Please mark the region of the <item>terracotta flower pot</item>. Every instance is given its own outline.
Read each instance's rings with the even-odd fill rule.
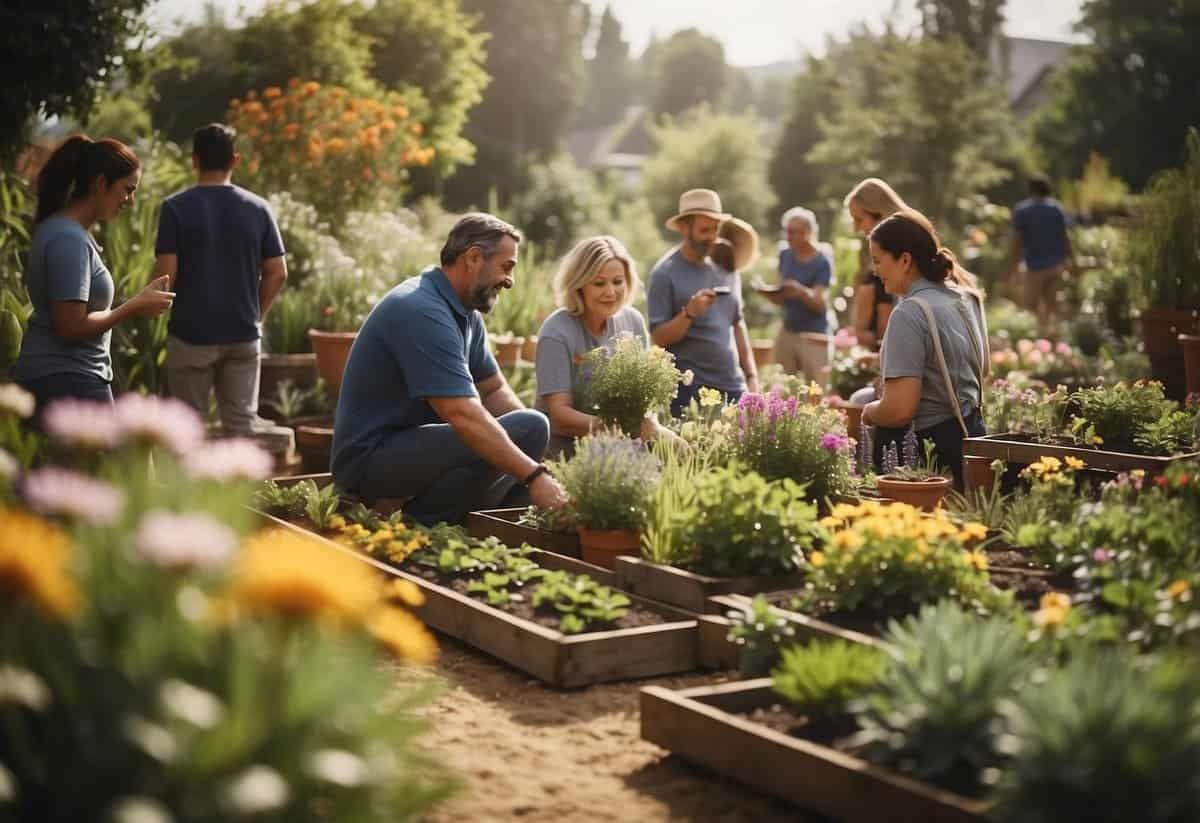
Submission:
[[[862,414],[864,406],[857,404],[852,404],[842,400],[837,406],[845,413],[846,419],[847,436],[857,441],[860,439]]]
[[[314,353],[296,353],[292,354],[263,354],[261,359],[259,395],[260,404],[271,401],[276,395],[278,384],[288,381],[297,388],[307,388],[313,386],[317,380],[316,359]]]
[[[628,530],[596,530],[579,528],[578,532],[583,561],[609,569],[615,568],[615,558],[621,555],[639,556],[640,552],[640,532]]]
[[[1168,396],[1178,399],[1183,399],[1185,387],[1184,380],[1184,364],[1179,335],[1200,333],[1200,322],[1197,318],[1197,312],[1153,307],[1142,310],[1140,317],[1141,330],[1146,352],[1151,362],[1152,377],[1163,383]]]
[[[993,458],[985,456],[965,455],[964,460],[964,484],[967,491],[979,488],[990,489],[994,481],[994,475],[991,466]]]
[[[763,367],[771,364],[775,361],[774,342],[765,340],[756,340],[751,343],[756,366]]]
[[[317,371],[331,397],[337,396],[353,342],[356,338],[358,332],[332,332],[310,329],[308,334],[314,350]]]
[[[902,480],[892,475],[882,475],[877,480],[877,489],[880,496],[896,501],[909,504],[927,511],[936,509],[952,487],[952,481],[945,477],[937,477],[919,481]]]
[[[302,458],[302,470],[306,473],[323,473],[329,471],[333,436],[333,430],[332,426],[306,425],[300,425],[295,430],[296,449]]]
[[[500,368],[512,368],[517,365],[525,339],[519,336],[503,335],[490,338],[495,350],[495,358]]]
[[[1200,393],[1200,336],[1188,334],[1178,334],[1178,340],[1183,350],[1186,381],[1186,390],[1188,394]]]
[[[521,359],[530,362],[536,362],[536,357],[538,337],[535,334],[525,337],[523,346],[521,352]]]

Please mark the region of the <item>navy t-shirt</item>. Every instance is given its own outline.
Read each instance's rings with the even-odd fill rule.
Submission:
[[[779,256],[779,271],[784,279],[794,280],[807,287],[829,287],[832,277],[832,269],[829,259],[819,251],[811,258],[805,261],[799,261],[791,247],[782,249]],[[824,313],[812,311],[799,298],[786,301],[784,307],[785,312],[784,325],[788,332],[805,332],[828,333],[828,324]]]
[[[1014,229],[1020,234],[1026,267],[1031,270],[1041,270],[1062,264],[1067,258],[1066,236],[1069,220],[1060,202],[1050,198],[1029,198],[1018,203],[1014,209],[1012,218]]]
[[[235,185],[202,185],[175,194],[163,201],[154,253],[178,255],[178,267],[174,287],[176,294],[168,325],[169,333],[194,346],[249,342],[259,338],[259,305],[261,262],[284,255],[280,231],[265,199]]]
[[[352,346],[340,390],[336,412],[331,458],[333,478],[340,488],[353,491],[362,480],[370,454],[388,434],[427,424],[443,422],[426,400],[430,397],[461,397],[478,396],[475,384],[495,375],[499,369],[488,347],[484,323],[479,312],[465,308],[441,268],[429,267],[418,276],[399,284],[380,300],[366,318]]]

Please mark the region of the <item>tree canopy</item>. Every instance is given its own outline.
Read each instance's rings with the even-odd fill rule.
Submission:
[[[676,31],[665,41],[656,45],[653,51],[647,49],[653,89],[651,103],[652,111],[659,114],[677,114],[704,103],[718,110],[723,105],[731,80],[722,43],[692,28]]]

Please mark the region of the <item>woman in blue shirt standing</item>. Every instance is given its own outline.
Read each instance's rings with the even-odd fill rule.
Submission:
[[[826,295],[833,276],[831,260],[817,247],[819,227],[815,215],[803,207],[793,207],[784,214],[781,220],[788,246],[781,251],[779,257],[780,290],[767,295],[771,301],[785,308],[784,325],[775,343],[775,358],[788,374],[802,373],[809,379],[823,383],[825,379],[824,369],[828,364],[828,343],[818,336],[828,336]]]
[[[100,256],[102,250],[89,232],[95,224],[113,219],[132,202],[141,176],[140,161],[128,147],[113,139],[94,141],[80,134],[64,141],[49,158],[38,178],[34,231],[25,279],[33,309],[12,376],[36,397],[38,421],[46,405],[57,398],[68,397],[112,403],[111,328],[128,318],[157,315],[170,306],[173,294],[165,290],[168,278],[157,278],[124,304],[113,309],[115,282]]]

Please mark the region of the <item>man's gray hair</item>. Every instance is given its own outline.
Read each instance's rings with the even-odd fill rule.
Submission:
[[[819,227],[817,219],[813,212],[801,206],[795,206],[785,211],[781,219],[781,226],[785,233],[790,222],[797,219],[804,221],[809,227],[812,235],[811,242],[814,246],[818,241],[819,237]]]
[[[490,257],[505,236],[510,237],[519,244],[522,238],[517,229],[510,224],[488,213],[476,212],[464,215],[457,221],[450,231],[440,254],[441,266],[447,266],[453,264],[455,260],[473,246],[478,246],[486,257]]]

